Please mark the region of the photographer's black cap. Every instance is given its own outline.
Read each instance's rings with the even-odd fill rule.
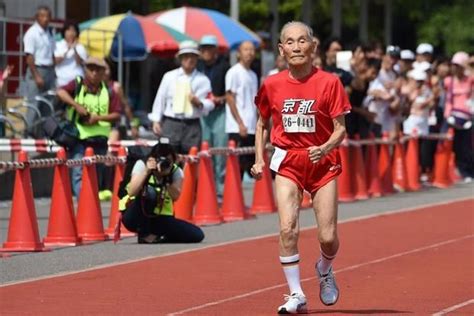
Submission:
[[[169,138],[164,137],[160,137],[158,140],[157,144],[155,144],[152,148],[149,156],[157,158],[160,157],[165,157],[169,155],[173,156],[173,160],[176,160],[176,154],[175,150],[171,144]]]

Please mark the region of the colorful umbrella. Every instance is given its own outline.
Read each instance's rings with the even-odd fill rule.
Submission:
[[[159,12],[146,16],[159,24],[166,26],[183,33],[198,41],[204,35],[212,34],[216,36],[220,48],[234,49],[238,47],[241,42],[249,40],[253,42],[258,46],[260,43],[260,37],[242,24],[215,10],[190,7],[182,7],[174,9]]]
[[[80,41],[86,48],[91,56],[99,57],[103,58],[109,55],[115,60],[119,60],[119,36],[116,34],[120,33],[122,38],[122,57],[124,61],[131,61],[144,59],[148,53],[155,53],[161,56],[170,56],[176,53],[180,42],[191,38],[166,26],[159,25],[144,17],[130,13],[126,13],[90,20],[80,24],[81,33],[80,36]]]

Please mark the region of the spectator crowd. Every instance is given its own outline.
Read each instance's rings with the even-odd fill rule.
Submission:
[[[319,53],[323,69],[338,76],[346,89],[352,106],[352,112],[346,116],[346,127],[349,138],[366,139],[372,137],[384,137],[390,140],[396,140],[402,135],[420,136],[420,154],[421,180],[425,182],[429,181],[433,167],[437,141],[426,138],[428,134],[446,133],[450,127],[454,130],[454,138],[453,149],[455,153],[457,168],[465,181],[470,182],[474,175],[472,118],[474,113],[474,71],[474,56],[461,51],[454,54],[451,58],[440,56],[435,57],[433,45],[426,43],[419,44],[414,52],[408,49],[401,50],[398,46],[390,45],[385,48],[377,43],[355,45],[349,54],[350,58],[344,58],[343,45],[339,39],[330,39],[323,44]],[[342,60],[337,60],[340,55]]]
[[[472,117],[474,113],[474,56],[461,51],[449,57],[436,55],[433,46],[428,43],[420,43],[414,51],[391,45],[385,47],[379,43],[359,43],[348,49],[337,37],[324,41],[314,38],[318,45],[314,57],[314,66],[339,77],[349,97],[352,107],[352,112],[345,117],[348,138],[363,139],[384,137],[394,141],[404,134],[420,136],[420,149],[421,181],[430,181],[437,141],[422,137],[430,134],[447,132],[450,127],[454,130],[454,149],[457,168],[465,181],[471,181],[474,176]],[[267,61],[273,55],[266,49],[265,54],[250,42],[242,42],[237,51],[238,63],[229,65],[228,56],[219,54],[216,37],[209,33],[198,42],[185,41],[181,43],[177,55],[178,67],[164,74],[149,114],[150,128],[156,136],[168,138],[177,154],[187,154],[192,146],[199,146],[204,139],[215,147],[227,146],[228,140],[234,140],[238,146],[254,146],[257,115],[254,99],[260,84],[266,77],[287,69],[282,56],[273,57],[274,69],[265,62],[265,71],[254,68],[258,54]],[[146,124],[133,117],[132,109],[119,84],[110,79],[110,67],[104,60],[88,56],[86,49],[78,42],[79,30],[77,24],[65,22],[62,32],[62,40],[55,43],[48,27],[51,16],[50,8],[42,6],[38,8],[35,22],[23,38],[28,67],[25,79],[27,99],[35,105],[35,96],[51,89],[57,89],[57,96],[68,113],[67,118],[77,126],[79,140],[68,149],[71,157],[77,158],[83,155],[86,146],[92,146],[100,153],[105,153],[108,140],[116,140],[120,137],[139,137],[138,126]],[[225,156],[215,156],[213,165],[218,196],[222,197],[224,180]],[[253,156],[240,156],[242,174],[249,171],[253,163]],[[34,126],[35,112],[29,108],[27,118],[28,126]],[[124,120],[128,121],[129,133],[116,131]],[[80,173],[76,171],[74,191],[77,195],[80,183]],[[6,78],[11,69],[7,68],[0,78]]]

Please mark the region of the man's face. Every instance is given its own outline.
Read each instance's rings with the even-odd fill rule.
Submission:
[[[217,54],[217,48],[216,46],[208,45],[204,45],[200,47],[201,55],[202,60],[207,63],[213,61]]]
[[[421,54],[421,59],[422,61],[426,61],[431,63],[433,59],[432,56],[432,54],[428,53],[425,53]]]
[[[374,67],[368,67],[366,71],[365,72],[365,77],[367,82],[369,82],[373,80],[377,77],[378,73],[378,69]]]
[[[198,57],[196,54],[188,53],[187,53],[180,55],[180,59],[181,67],[187,72],[191,72],[196,68]]]
[[[367,63],[365,59],[362,60],[358,62],[353,64],[352,67],[356,75],[362,75],[366,72],[368,68]]]
[[[452,64],[452,73],[455,75],[461,76],[465,72],[465,68],[460,65],[456,64]]]
[[[250,65],[253,61],[255,57],[255,48],[252,42],[244,42],[240,45],[239,50],[239,56],[240,60],[246,64]]]
[[[382,61],[382,68],[385,70],[390,70],[394,68],[395,63],[393,59],[393,58],[388,55],[384,55]]]
[[[99,85],[99,84],[104,78],[105,72],[105,68],[96,65],[90,64],[92,65],[86,65],[85,70],[85,74],[87,79],[94,85]]]
[[[358,46],[353,53],[352,60],[353,58],[354,64],[363,63],[365,60],[365,53],[363,49],[359,46]]]
[[[412,67],[413,62],[412,60],[400,59],[398,63],[400,67],[400,71],[402,72],[406,72],[410,70]]]
[[[108,67],[104,70],[104,74],[103,78],[105,78],[102,80],[106,81],[109,81],[111,77],[111,71],[109,67],[107,66]]]
[[[44,9],[41,9],[37,12],[36,19],[39,25],[43,28],[47,28],[49,24],[51,17],[49,11]]]
[[[336,41],[335,41],[331,43],[326,53],[326,64],[329,65],[335,65],[336,63],[336,59],[337,53],[341,51],[342,49],[341,45]]]
[[[286,29],[282,39],[282,43],[279,44],[279,50],[281,55],[284,56],[287,62],[290,67],[297,67],[308,64],[312,64],[312,54],[315,50],[316,44],[309,36],[307,30],[303,26],[295,25]]]
[[[437,70],[437,75],[441,77],[442,78],[444,78],[449,75],[450,69],[450,68],[448,63],[442,63],[438,65]]]
[[[285,69],[287,65],[286,62],[285,58],[282,56],[278,56],[276,59],[275,64],[276,68],[280,70],[281,70]]]

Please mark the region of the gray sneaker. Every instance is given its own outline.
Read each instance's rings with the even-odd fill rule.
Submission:
[[[320,284],[320,299],[323,304],[328,306],[333,305],[336,303],[339,297],[339,290],[336,283],[335,278],[333,274],[332,266],[329,271],[326,275],[321,275],[316,265],[317,274],[319,278]]]

